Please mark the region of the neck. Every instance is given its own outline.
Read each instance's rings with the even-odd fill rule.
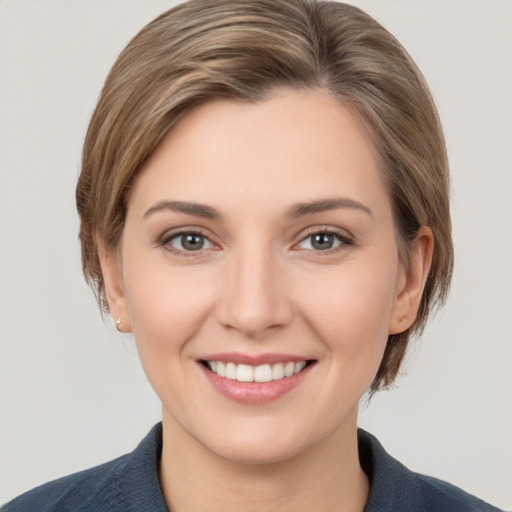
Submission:
[[[335,433],[320,446],[315,446],[287,460],[265,464],[242,464],[224,459],[206,448],[191,437],[164,411],[163,420],[163,445],[160,478],[166,503],[171,512],[215,512],[264,511],[294,512],[298,510],[314,510],[318,512],[362,512],[369,494],[369,482],[359,463],[355,418],[351,428]]]

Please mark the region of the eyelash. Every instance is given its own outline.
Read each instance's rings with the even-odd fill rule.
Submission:
[[[344,249],[348,246],[354,246],[354,241],[352,237],[344,232],[330,228],[321,229],[316,228],[306,231],[306,235],[302,237],[299,244],[316,235],[325,235],[332,236],[340,242],[338,246],[323,250],[305,249],[314,252],[320,255],[329,255]],[[171,241],[187,235],[197,236],[203,238],[213,244],[205,233],[197,228],[190,230],[183,230],[176,232],[170,234],[166,233],[157,241],[157,245],[163,247],[168,251],[181,257],[194,257],[203,252],[203,248],[196,251],[188,251],[175,248],[169,245]]]

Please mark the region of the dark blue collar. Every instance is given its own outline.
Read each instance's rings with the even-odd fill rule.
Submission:
[[[494,512],[499,510],[452,485],[437,479],[412,472],[386,452],[378,440],[372,435],[359,428],[358,433],[358,446],[361,465],[370,480],[370,493],[364,512]],[[129,510],[137,511],[146,510],[154,512],[168,512],[165,503],[159,481],[159,469],[162,447],[162,424],[158,423],[127,459],[120,480],[121,491]]]
[[[163,443],[162,432],[162,423],[157,423],[131,454],[127,463],[123,470],[120,480],[122,487],[122,492],[125,498],[125,502],[128,506],[130,511],[139,512],[145,510],[155,512],[168,512],[164,499],[159,480],[159,471],[162,447]]]
[[[365,512],[394,512],[410,509],[411,503],[415,504],[414,512],[425,512],[420,486],[412,473],[400,463],[386,453],[379,441],[372,435],[359,428],[358,435],[359,453],[361,464],[371,483],[371,490]],[[162,424],[158,422],[131,455],[122,475],[123,491],[127,503],[134,510],[149,510],[161,512],[167,512],[159,481],[159,469],[162,446]]]
[[[389,455],[375,437],[362,429],[358,429],[358,436],[359,456],[361,465],[370,480],[370,494],[364,512],[392,512],[403,511],[426,512],[420,484],[414,474],[399,462]]]

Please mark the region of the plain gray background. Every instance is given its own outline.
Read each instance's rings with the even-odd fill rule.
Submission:
[[[160,416],[159,404],[142,373],[131,338],[117,334],[109,319],[105,325],[81,276],[74,195],[84,133],[104,78],[118,53],[139,28],[176,2],[157,0],[0,0],[0,168],[0,286],[1,336],[0,503],[44,481],[105,461],[131,450]],[[454,185],[453,214],[456,251],[456,268],[452,293],[446,308],[430,325],[422,340],[415,345],[397,389],[377,395],[368,409],[362,407],[360,424],[378,436],[388,451],[412,469],[445,479],[503,508],[512,508],[512,371],[512,265],[512,2],[508,0],[360,0],[351,2],[368,11],[401,40],[425,74],[437,101],[446,133]]]

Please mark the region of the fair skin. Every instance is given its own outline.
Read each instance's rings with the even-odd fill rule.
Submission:
[[[414,321],[430,263],[433,243],[430,230],[422,227],[411,249],[411,262],[406,268],[399,260],[390,202],[370,140],[357,118],[324,90],[295,91],[283,89],[254,104],[216,99],[191,111],[173,128],[146,164],[136,181],[129,200],[125,227],[118,252],[100,251],[111,313],[121,319],[121,330],[134,333],[143,368],[162,402],[164,439],[160,477],[165,498],[172,512],[251,510],[362,512],[368,496],[369,482],[359,464],[356,439],[358,402],[377,372],[389,334],[405,331]],[[241,370],[277,372],[271,382],[240,382],[212,372],[212,362]],[[282,368],[299,363],[295,374],[282,378]]]

